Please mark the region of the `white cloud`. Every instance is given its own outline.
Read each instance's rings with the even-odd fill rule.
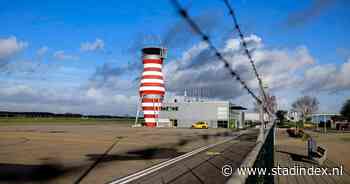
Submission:
[[[78,60],[79,58],[79,57],[72,55],[67,54],[62,50],[58,50],[60,51],[57,51],[53,54],[54,58],[55,58],[59,60]]]
[[[26,85],[11,85],[5,86],[0,84],[0,101],[7,106],[19,110],[30,109],[40,111],[46,110],[50,111],[90,113],[95,114],[131,114],[135,113],[138,96],[137,82],[134,77],[141,75],[137,65],[123,66],[105,65],[97,69],[94,75],[87,85],[81,88],[69,89],[42,89]],[[285,109],[299,96],[306,92],[312,92],[317,96],[323,92],[350,91],[350,59],[342,65],[326,64],[317,63],[306,47],[302,45],[295,48],[265,48],[262,39],[255,35],[251,35],[245,39],[249,42],[248,47],[253,50],[253,55],[257,68],[263,79],[269,85],[269,89],[277,98],[281,107]],[[208,48],[206,44],[201,42],[186,50],[180,57],[166,61],[163,70],[165,75],[167,94],[182,95],[185,89],[204,88],[210,97],[231,100],[236,103],[251,108],[253,100],[241,86],[238,82],[233,79],[223,65]],[[225,58],[229,61],[233,68],[256,94],[258,94],[258,84],[249,62],[243,52],[238,38],[230,38],[220,50]],[[53,55],[59,59],[74,59],[75,57],[66,54],[62,51],[57,51]],[[332,107],[337,107],[336,103],[332,102]],[[324,100],[320,102],[329,103]]]
[[[92,51],[103,50],[104,48],[104,41],[98,38],[95,38],[97,39],[93,42],[86,42],[82,43],[80,48],[82,52],[83,51]]]
[[[181,61],[184,62],[190,62],[194,56],[195,57],[199,55],[197,54],[199,54],[204,50],[208,48],[208,44],[204,42],[200,42],[199,44],[195,45],[192,47],[187,51],[183,53]]]
[[[17,85],[15,86],[10,86],[8,87],[3,89],[2,91],[2,95],[6,95],[5,96],[9,95],[25,93],[28,94],[34,94],[33,89],[31,87],[24,85]]]
[[[309,54],[308,50],[305,46],[301,46],[301,47],[296,48],[296,52],[294,58],[295,56],[295,60],[298,60],[298,62],[294,62],[289,64],[289,67],[292,69],[297,69],[305,66],[306,65],[310,65],[315,63],[315,61],[313,57]]]
[[[268,84],[269,90],[281,100],[281,107],[285,108],[296,98],[304,93],[311,93],[317,97],[322,91],[327,93],[350,90],[350,59],[344,64],[339,66],[332,64],[319,64],[309,52],[306,46],[302,45],[295,48],[266,48],[263,44],[262,39],[255,35],[247,36],[249,50],[253,50],[252,55],[258,70],[264,82]],[[198,89],[203,88],[210,91],[210,97],[232,100],[240,103],[245,106],[251,106],[252,98],[247,98],[247,93],[238,82],[234,80],[223,66],[223,63],[216,58],[212,52],[198,44],[187,50],[179,60],[168,61],[164,68],[167,90],[178,95],[183,94],[184,89]],[[255,93],[258,94],[258,83],[253,71],[250,63],[242,51],[242,47],[238,38],[230,38],[226,43],[224,47],[219,49],[223,55],[230,63],[233,68]],[[196,54],[189,54],[194,50]],[[192,57],[183,57],[188,55]],[[245,99],[251,99],[250,101]]]
[[[125,95],[103,89],[83,88],[49,88],[35,87],[34,85],[22,84],[16,84],[2,83],[0,86],[0,102],[1,100],[0,110],[23,111],[45,111],[61,113],[70,112],[88,114],[99,114],[122,115],[126,114],[133,115],[135,114],[138,96],[129,94]]]
[[[44,46],[40,48],[37,50],[37,55],[40,56],[41,56],[47,53],[48,49],[48,47],[46,46]]]
[[[244,39],[247,44],[249,50],[251,50],[253,48],[255,49],[263,47],[262,43],[262,39],[256,35],[254,34],[253,34],[249,36],[244,38]],[[225,49],[224,47],[224,52],[233,51],[237,51],[241,49],[243,49],[242,48],[241,44],[240,39],[236,38],[238,39],[228,39],[226,42]]]
[[[346,90],[350,90],[350,59],[349,57],[348,61],[343,64],[339,66],[332,64],[317,65],[305,71],[305,84],[304,91],[324,91],[332,93]]]
[[[11,37],[0,39],[0,61],[6,59],[7,59],[11,57],[19,52],[28,46],[28,42],[18,41],[16,37],[12,36]]]
[[[169,61],[164,70],[167,81],[167,88],[172,91],[182,93],[185,88],[207,88],[213,91],[211,96],[227,99],[236,98],[247,93],[241,89],[241,85],[231,77],[226,68],[223,67],[223,63],[216,58],[201,42],[200,44],[194,46],[184,53],[180,60]],[[268,49],[264,48],[261,38],[255,35],[252,35],[245,38],[250,49],[254,49],[253,56],[258,70],[266,83],[268,83],[271,89],[285,89],[300,84],[302,78],[296,73],[301,69],[307,66],[312,65],[315,61],[309,53],[306,47],[302,46],[294,49]],[[230,63],[233,68],[241,77],[254,91],[258,91],[258,84],[255,76],[252,70],[251,65],[242,49],[238,38],[232,38],[227,41],[225,47],[220,49],[224,56]]]

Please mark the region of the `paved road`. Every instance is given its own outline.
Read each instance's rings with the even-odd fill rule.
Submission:
[[[247,154],[252,150],[255,145],[258,133],[257,129],[251,130],[235,139],[213,147],[207,150],[200,152],[197,154],[189,157],[152,173],[129,182],[130,183],[154,184],[161,183],[170,183],[174,184],[189,183],[193,184],[200,183],[225,183],[229,178],[222,175],[221,170],[222,167],[227,164],[231,166],[235,169],[239,166]]]

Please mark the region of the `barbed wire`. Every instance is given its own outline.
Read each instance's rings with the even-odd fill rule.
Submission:
[[[181,17],[185,19],[186,21],[193,30],[196,33],[201,36],[202,41],[206,42],[211,50],[213,50],[218,59],[224,63],[224,67],[228,69],[232,77],[237,80],[250,95],[260,104],[262,104],[262,100],[258,98],[258,96],[254,94],[254,93],[241,78],[235,70],[233,70],[231,65],[223,56],[219,51],[214,45],[210,39],[210,37],[203,32],[193,19],[189,16],[187,12],[180,4],[177,0],[171,0],[171,1]]]
[[[244,52],[248,58],[248,59],[252,66],[254,72],[258,81],[260,89],[262,93],[265,102],[268,99],[265,91],[263,85],[262,80],[256,68],[256,66],[251,54],[248,48],[247,43],[244,38],[245,38],[242,31],[241,30],[234,10],[229,1],[230,0],[223,0],[224,2],[224,3],[228,9],[234,24],[234,27],[237,31],[239,35],[241,43],[242,44],[244,48]]]

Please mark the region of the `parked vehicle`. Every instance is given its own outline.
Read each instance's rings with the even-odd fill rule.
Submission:
[[[208,124],[206,122],[201,121],[194,123],[192,126],[192,128],[201,129],[207,129],[208,128]]]

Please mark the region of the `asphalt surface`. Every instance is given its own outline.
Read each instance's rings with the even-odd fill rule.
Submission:
[[[102,124],[94,125],[22,125],[0,126],[0,183],[19,183],[23,184],[46,183],[62,184],[73,183],[79,180],[81,184],[100,183],[105,183],[114,179],[122,177],[150,167],[204,146],[212,144],[226,139],[237,132],[227,129],[200,129],[196,130],[192,129],[168,128],[131,128],[130,125],[117,124],[113,125],[100,123]],[[117,143],[112,147],[110,146],[115,142]]]
[[[162,184],[166,183],[177,184],[187,183],[196,184],[211,183],[209,184],[224,183],[230,178],[222,174],[222,166],[229,165],[233,168],[232,173],[239,166],[249,152],[254,148],[258,133],[257,129],[253,129],[235,139],[221,144],[175,163],[150,174],[129,182],[135,184]]]

